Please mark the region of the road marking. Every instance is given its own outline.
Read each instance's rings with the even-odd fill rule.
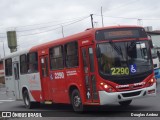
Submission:
[[[0,100],[0,102],[11,102],[16,100]]]

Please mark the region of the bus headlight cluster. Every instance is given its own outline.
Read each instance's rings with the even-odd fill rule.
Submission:
[[[108,85],[103,85],[105,86],[103,87],[107,89],[108,87]]]
[[[116,90],[111,86],[105,83],[101,82],[100,84],[103,88],[103,90],[105,90],[107,92],[116,92]]]
[[[146,83],[146,87],[149,87],[153,85],[156,81],[156,80],[157,79],[153,78],[151,79]]]

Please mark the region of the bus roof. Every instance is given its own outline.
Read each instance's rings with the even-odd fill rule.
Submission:
[[[89,29],[91,30],[87,30],[83,32],[69,36],[62,38],[54,40],[51,41],[46,43],[42,44],[32,47],[31,51],[36,51],[38,49],[44,49],[44,48],[53,46],[53,44],[56,45],[65,44],[63,43],[68,42],[76,40],[84,37],[85,35],[85,37],[90,36],[93,34],[94,29]]]
[[[59,45],[63,44],[67,42],[72,42],[70,41],[78,40],[84,37],[91,36],[95,37],[94,36],[95,31],[100,30],[106,29],[121,28],[125,28],[123,27],[127,28],[131,28],[134,27],[143,28],[139,26],[124,25],[126,26],[122,25],[124,26],[117,25],[119,26],[110,26],[106,27],[94,28],[90,28],[85,30],[85,31],[69,36],[55,40],[53,40],[49,42],[35,46],[31,48],[31,51],[35,51],[49,47],[52,47],[54,45]]]
[[[8,55],[3,58],[5,59],[12,58],[16,56],[17,56],[28,53],[30,49],[25,49],[11,53]]]
[[[39,45],[34,46],[29,49],[26,49],[12,53],[4,58],[5,59],[16,56],[20,54],[24,54],[29,52],[29,51],[33,52],[31,51],[35,51],[49,47],[52,47],[54,45],[59,45],[63,44],[67,42],[71,42],[72,41],[81,39],[81,38],[90,36],[94,37],[94,35],[95,31],[100,30],[106,29],[121,28],[125,28],[123,27],[128,28],[136,27],[143,28],[139,26],[124,25],[126,26],[123,25],[123,26],[118,25],[120,26],[111,26],[105,27],[95,28],[91,28],[87,29],[84,31],[80,33],[79,33],[69,36],[55,40],[53,40],[49,42],[44,43]]]

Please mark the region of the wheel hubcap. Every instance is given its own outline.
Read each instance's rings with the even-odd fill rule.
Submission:
[[[74,103],[75,107],[79,107],[81,103],[80,97],[78,95],[74,97]]]

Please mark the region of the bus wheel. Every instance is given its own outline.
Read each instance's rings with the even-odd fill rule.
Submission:
[[[31,102],[29,96],[28,91],[26,89],[23,93],[23,98],[25,105],[26,108],[29,109],[39,106],[41,104],[38,102]]]
[[[75,88],[72,92],[71,98],[71,102],[74,110],[76,112],[82,112],[83,110],[83,108],[82,99],[81,99],[79,91],[76,89]]]
[[[131,104],[132,100],[128,100],[126,101],[122,101],[118,103],[123,106],[127,106]]]

